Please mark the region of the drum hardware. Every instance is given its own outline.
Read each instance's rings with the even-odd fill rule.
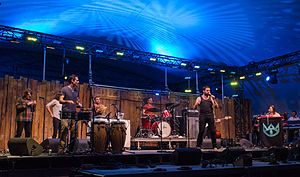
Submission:
[[[161,110],[157,108],[150,108],[146,110],[144,111],[146,112],[161,112]]]

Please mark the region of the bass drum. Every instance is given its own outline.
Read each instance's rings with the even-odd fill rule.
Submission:
[[[107,151],[108,145],[108,132],[109,124],[107,122],[103,121],[98,121],[100,122],[96,122],[93,124],[94,132],[93,141],[94,145],[94,149],[96,153],[105,153]]]
[[[124,149],[124,147],[126,136],[126,129],[125,122],[115,121],[113,122],[111,122],[110,139],[111,144],[112,148],[112,153],[115,154],[121,154]]]
[[[158,121],[154,122],[151,128],[153,132],[157,135],[163,137],[161,138],[165,138],[169,136],[170,136],[171,132],[171,127],[169,123],[165,121]]]

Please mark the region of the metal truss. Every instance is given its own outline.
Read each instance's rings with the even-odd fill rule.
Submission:
[[[239,67],[237,66],[230,66],[222,64],[214,64],[206,62],[191,61],[187,59],[140,51],[122,47],[107,44],[68,38],[37,32],[17,28],[1,25],[0,26],[0,41],[4,42],[19,43],[25,44],[29,42],[25,39],[28,37],[34,37],[38,40],[32,45],[39,45],[45,47],[52,47],[56,49],[61,49],[78,53],[92,55],[96,57],[130,62],[174,68],[197,71],[205,77],[199,78],[200,79],[211,78],[210,72],[214,72],[218,75],[220,75],[220,70],[226,70],[226,73],[223,73],[225,79],[229,79],[233,77],[250,74],[254,74],[257,72],[261,72],[270,70],[297,63],[300,63],[300,51],[298,51],[258,62],[252,62],[247,65]],[[84,48],[84,50],[80,50],[76,49],[76,46],[80,46]]]
[[[240,67],[239,67],[238,71],[239,75],[247,75],[254,74],[258,72],[271,71],[283,67],[296,64],[300,64],[300,50],[298,51],[297,51],[280,56],[272,58],[267,59],[259,62],[252,62],[247,65]]]
[[[155,65],[166,67],[176,68],[188,70],[196,70],[207,71],[208,68],[213,68],[217,70],[229,68],[232,70],[236,68],[228,66],[204,63],[193,61],[187,59],[158,54],[147,52],[140,51],[122,47],[101,43],[99,43],[83,40],[74,39],[56,36],[54,35],[31,31],[2,25],[0,25],[0,41],[4,41],[14,43],[28,43],[26,37],[34,37],[38,39],[33,45],[38,45],[55,48],[56,49],[63,49],[68,51],[77,52],[83,54],[93,55],[96,57],[126,61],[130,62],[146,64]],[[76,46],[80,46],[84,48],[84,50],[80,50],[76,49]]]

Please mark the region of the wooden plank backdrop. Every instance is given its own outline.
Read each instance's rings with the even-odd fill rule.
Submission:
[[[16,126],[16,111],[15,107],[17,98],[21,96],[26,88],[29,88],[33,90],[33,97],[37,102],[36,110],[34,116],[32,130],[32,138],[40,143],[44,140],[51,137],[53,132],[52,119],[44,106],[52,100],[57,92],[59,92],[66,83],[61,83],[58,81],[39,81],[21,77],[17,79],[10,76],[5,76],[4,78],[0,78],[0,150],[2,151],[7,149],[7,143],[9,139],[15,136]],[[124,118],[130,120],[131,124],[131,135],[133,138],[141,124],[141,117],[142,107],[144,103],[144,98],[151,97],[153,98],[155,106],[163,111],[165,108],[165,104],[170,102],[175,103],[180,103],[175,109],[176,115],[180,116],[183,109],[191,109],[197,96],[196,95],[180,93],[170,92],[167,93],[163,92],[156,96],[153,92],[138,90],[109,88],[93,86],[91,89],[88,84],[84,83],[80,85],[80,101],[85,108],[90,108],[93,103],[93,97],[100,96],[101,100],[101,103],[108,107],[106,113],[110,113],[111,117],[115,117],[117,109],[125,114]],[[244,99],[243,104],[245,111],[242,117],[235,117],[234,110],[235,102],[230,99],[225,99],[223,106],[220,100],[218,101],[222,108],[215,111],[216,115],[216,120],[221,120],[216,123],[217,129],[221,130],[222,138],[235,138],[235,119],[241,119],[244,134],[251,132],[250,109],[250,102]],[[86,138],[87,124],[79,120],[78,127],[78,138]],[[224,119],[224,116],[231,116],[233,119]],[[24,133],[23,131],[22,137],[24,137]],[[117,106],[112,106],[113,103]]]

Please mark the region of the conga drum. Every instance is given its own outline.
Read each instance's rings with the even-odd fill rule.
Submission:
[[[105,153],[107,151],[108,143],[108,131],[109,125],[107,121],[95,121],[93,125],[94,130],[94,134],[93,138],[94,148],[95,152],[100,153]]]
[[[110,139],[112,151],[113,154],[120,154],[124,150],[124,146],[126,137],[126,129],[125,122],[119,121],[112,121],[111,124],[110,135]]]

